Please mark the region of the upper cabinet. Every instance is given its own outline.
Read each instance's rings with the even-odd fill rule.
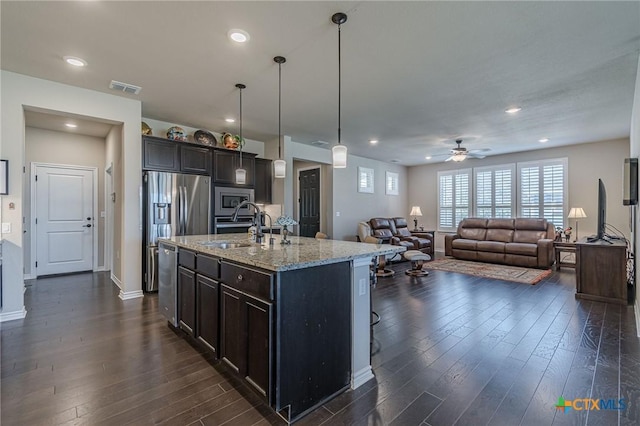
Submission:
[[[211,148],[198,146],[182,142],[177,142],[160,138],[143,136],[143,169],[171,172],[179,172],[206,175],[211,175],[212,159]]]
[[[240,167],[240,152],[232,150],[214,150],[213,159],[213,177],[214,183],[221,184],[235,184],[235,170]],[[253,187],[255,176],[255,154],[242,153],[242,166],[247,172],[245,186]]]
[[[271,204],[272,202],[272,182],[273,178],[272,169],[272,161],[267,159],[257,158],[255,160],[255,192],[254,197],[256,203]]]

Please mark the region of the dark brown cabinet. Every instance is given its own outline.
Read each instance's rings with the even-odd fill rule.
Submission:
[[[273,287],[274,277],[270,274],[228,263],[223,261],[221,267],[221,339],[220,356],[245,379],[267,402],[271,403],[272,377],[273,331],[274,327],[273,308]]]
[[[271,204],[272,202],[272,182],[273,178],[272,167],[272,161],[267,159],[255,158],[255,192],[254,197],[256,203]]]
[[[222,184],[235,184],[235,170],[240,167],[240,152],[232,150],[215,150],[213,156],[213,178],[215,183]],[[245,186],[253,186],[255,177],[255,154],[242,153],[242,167],[247,171],[246,182]]]
[[[143,140],[143,170],[153,170],[175,172],[180,171],[179,145],[172,141],[145,137]]]
[[[628,304],[626,268],[627,257],[627,247],[625,241],[615,241],[610,244],[606,242],[598,242],[590,243],[581,241],[576,244],[576,293],[574,297],[604,302],[623,304]]]
[[[143,136],[143,169],[170,172],[179,172],[206,175],[211,175],[212,165],[212,153],[210,148],[184,142],[180,142],[149,136]]]
[[[185,173],[192,173],[206,175],[211,175],[212,159],[211,151],[209,148],[184,145],[180,147],[180,170]]]
[[[197,304],[196,308],[197,324],[197,339],[216,354],[218,346],[218,333],[219,321],[218,317],[219,311],[219,289],[218,282],[212,279],[196,273],[197,289]]]
[[[195,337],[196,327],[196,307],[195,303],[196,299],[196,275],[193,271],[182,266],[179,266],[178,271],[177,289],[178,297],[178,323],[180,328]]]

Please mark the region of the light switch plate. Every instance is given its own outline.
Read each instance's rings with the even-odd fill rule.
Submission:
[[[3,234],[10,233],[11,233],[11,223],[2,223],[1,226],[1,231]]]

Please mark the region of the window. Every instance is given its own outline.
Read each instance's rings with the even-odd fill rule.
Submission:
[[[358,192],[367,193],[374,193],[374,169],[362,167],[358,167]]]
[[[514,217],[515,209],[515,164],[507,164],[498,166],[474,168],[474,172],[475,216],[489,218],[493,217],[500,218],[510,218]]]
[[[398,178],[399,180],[398,173],[386,171],[386,183],[385,188],[387,196],[388,195],[399,195]]]
[[[471,207],[471,196],[470,191],[471,169],[463,169],[454,171],[438,172],[438,191],[439,195],[438,204],[438,229],[442,231],[455,231],[460,221],[470,215]]]
[[[567,180],[567,158],[530,162],[518,164],[519,186],[519,216],[527,218],[543,217],[556,226],[565,227],[565,211]]]

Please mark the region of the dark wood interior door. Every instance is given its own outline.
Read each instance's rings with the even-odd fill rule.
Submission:
[[[320,169],[305,170],[300,172],[299,177],[299,187],[300,197],[299,201],[300,223],[300,236],[307,237],[314,237],[316,233],[320,230]]]

